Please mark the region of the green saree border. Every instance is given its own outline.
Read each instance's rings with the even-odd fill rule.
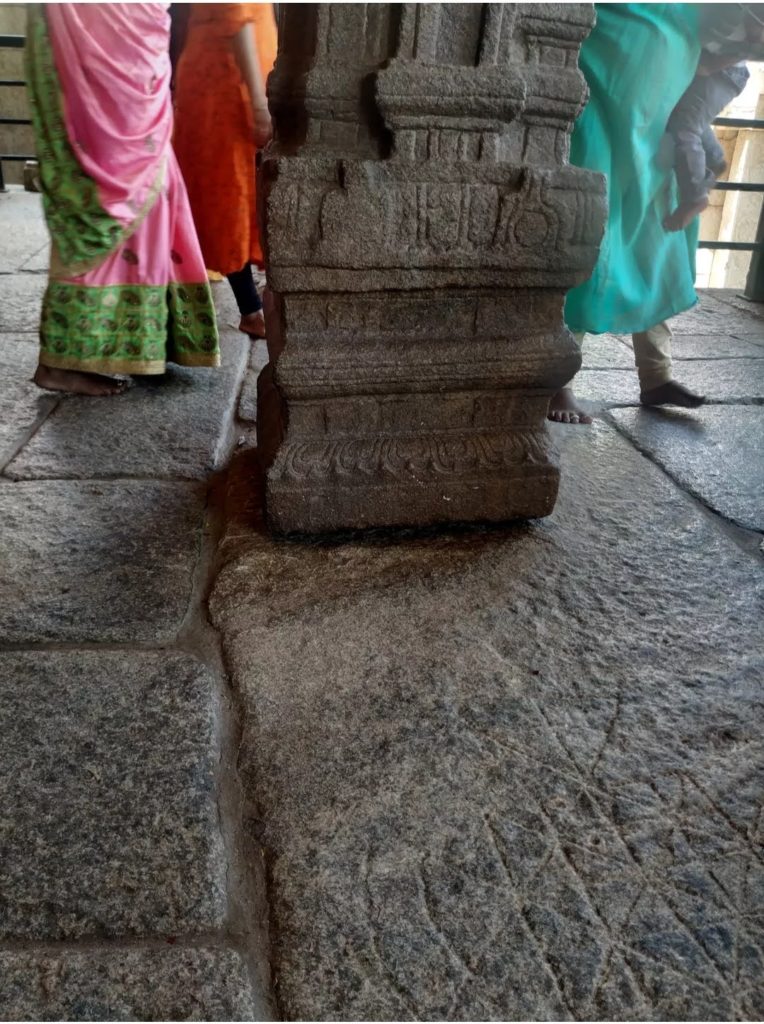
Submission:
[[[41,349],[39,359],[39,363],[50,368],[100,374],[149,375],[160,375],[166,373],[166,364],[164,360],[158,361],[122,360],[105,358],[81,359],[76,357],[60,356]],[[206,365],[219,365],[217,364],[202,364]]]
[[[63,112],[62,95],[43,5],[30,5],[27,9],[27,41],[25,59],[31,114],[39,163],[44,210],[52,240],[52,265],[57,272],[77,277],[98,265],[133,234],[156,202],[164,182],[166,161],[162,161],[156,180],[144,205],[129,225],[124,225],[101,208],[96,183],[83,171],[69,140]]]
[[[44,295],[40,335],[40,363],[53,368],[107,373],[162,374],[167,361],[190,367],[214,367],[220,364],[219,342],[215,310],[209,283],[171,284],[167,286],[119,285],[96,287],[52,280]]]

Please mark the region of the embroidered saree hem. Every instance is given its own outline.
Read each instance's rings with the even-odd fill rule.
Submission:
[[[124,285],[94,287],[72,282],[51,281],[45,293],[40,334],[41,341],[40,362],[53,368],[108,373],[162,374],[167,360],[185,366],[218,366],[220,362],[214,308],[208,284],[156,286]]]
[[[88,359],[64,356],[60,357],[48,351],[40,350],[39,363],[50,368],[108,375],[114,374],[129,375],[161,375],[167,372],[167,362],[190,368],[218,368],[220,364],[220,355],[194,355],[180,354],[161,361],[121,360],[114,360],[103,357]]]
[[[112,360],[105,358],[84,359],[66,356],[58,356],[42,348],[39,355],[39,364],[50,368],[88,373],[110,375],[114,374],[127,375],[163,375],[166,371],[166,364],[164,360],[156,362],[133,360]]]

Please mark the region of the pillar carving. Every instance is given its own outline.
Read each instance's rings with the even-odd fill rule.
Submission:
[[[261,165],[261,210],[271,295],[266,307],[270,363],[260,378],[258,438],[266,470],[266,512],[271,527],[280,532],[542,516],[552,511],[558,487],[558,463],[544,420],[548,397],[577,371],[581,357],[561,318],[565,292],[591,274],[602,230],[606,201],[601,177],[567,165],[569,132],[586,96],[576,54],[593,21],[592,5],[540,4],[353,4],[282,5],[279,56],[268,86],[276,136]]]

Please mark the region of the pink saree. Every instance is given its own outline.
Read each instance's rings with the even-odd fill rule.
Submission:
[[[64,4],[30,7],[27,55],[27,70],[45,210],[52,241],[50,279],[43,303],[40,362],[50,367],[104,373],[163,374],[167,360],[189,366],[217,366],[220,360],[214,307],[184,185],[171,145],[172,113],[169,86],[169,16],[167,4]]]

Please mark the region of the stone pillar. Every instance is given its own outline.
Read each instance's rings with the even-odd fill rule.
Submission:
[[[265,465],[267,522],[278,532],[545,516],[554,506],[560,473],[545,421],[548,397],[577,371],[581,356],[561,317],[565,291],[590,275],[601,236],[605,207],[602,178],[567,165],[569,131],[585,100],[585,84],[577,66],[578,49],[594,21],[590,4],[366,4],[281,6],[279,56],[268,86],[276,136],[262,164],[260,193],[270,292],[267,315],[270,362],[260,379],[258,437]]]

